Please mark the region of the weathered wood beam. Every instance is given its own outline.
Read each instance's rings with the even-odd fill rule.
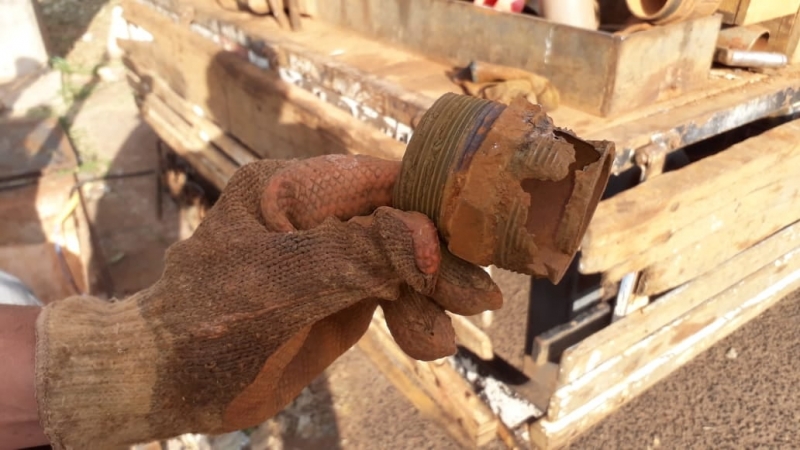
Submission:
[[[800,132],[800,122],[789,122],[738,144],[722,152],[673,172],[666,173],[600,203],[583,241],[580,269],[583,273],[603,272],[623,264],[631,264],[627,269],[616,269],[620,274],[645,262],[656,261],[670,254],[694,236],[701,240],[714,230],[694,227],[696,223],[707,227],[708,221],[703,219],[757,190],[793,174],[794,168],[800,166],[800,143],[796,140]],[[679,245],[673,244],[672,239],[679,239]]]
[[[627,273],[643,269],[649,273],[645,283],[639,283],[638,294],[649,295],[658,293],[682,283],[717,265],[711,264],[712,260],[720,262],[741,250],[748,247],[800,217],[800,210],[791,208],[800,189],[800,178],[792,175],[755,189],[739,198],[731,198],[729,203],[681,228],[675,228],[670,231],[669,237],[662,242],[605,271],[604,276],[610,280],[620,280]]]
[[[721,264],[713,270],[666,294],[656,301],[633,313],[617,323],[593,335],[565,351],[561,360],[558,385],[566,385],[574,382],[604,363],[615,358],[621,358],[626,350],[655,331],[664,327],[695,308],[707,299],[715,296],[744,278],[757,269],[777,260],[790,249],[800,247],[800,221],[787,227],[779,232]]]
[[[282,81],[274,72],[263,70],[247,61],[242,55],[228,51],[189,29],[185,25],[174,22],[147,6],[130,1],[124,3],[126,20],[143,28],[153,35],[154,41],[146,47],[132,48],[129,57],[140,66],[137,71],[158,73],[175,93],[201,108],[205,115],[261,156],[271,158],[288,158],[337,153],[368,154],[387,158],[400,159],[404,151],[402,144],[332,105],[321,101],[311,93]]]
[[[188,162],[200,175],[214,185],[217,189],[222,190],[238,166],[223,155],[215,148],[196,136],[196,132],[173,111],[157,97],[152,95],[147,97],[141,107],[143,117],[165,143]]]
[[[767,237],[800,219],[800,177],[796,174],[761,189],[760,205],[754,204],[750,209],[743,206],[735,217],[720,223],[719,229],[703,237],[691,246],[673,250],[673,255],[651,265],[643,271],[636,292],[641,295],[654,295],[667,291],[711,270]]]
[[[530,428],[532,444],[541,449],[560,448],[630,400],[640,394],[755,317],[800,286],[800,249],[795,249],[762,268],[664,327],[658,329],[650,336],[638,342],[622,355],[607,362],[582,378],[558,389],[552,399],[547,418],[533,423]]]
[[[467,449],[485,445],[495,437],[499,420],[453,367],[445,361],[427,363],[411,359],[397,346],[386,327],[382,314],[378,311],[364,337],[359,341],[358,346],[376,366],[406,397],[426,417],[437,422],[458,442]]]

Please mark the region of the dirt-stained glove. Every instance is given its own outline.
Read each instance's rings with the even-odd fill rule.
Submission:
[[[483,270],[440,251],[436,229],[425,215],[388,208],[400,163],[371,158],[336,155],[297,161],[259,161],[240,168],[192,237],[169,248],[163,277],[152,287],[122,301],[107,302],[89,297],[74,297],[46,306],[37,323],[37,394],[41,421],[55,448],[108,449],[188,432],[219,433],[254,426],[276,413],[365,333],[377,304],[383,305],[387,322],[398,343],[412,357],[432,360],[454,352],[454,333],[444,309],[463,315],[498,308],[502,302],[499,290]]]

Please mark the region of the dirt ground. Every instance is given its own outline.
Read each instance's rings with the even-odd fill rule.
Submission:
[[[111,173],[121,177],[92,185],[89,204],[117,296],[127,295],[151,284],[160,274],[164,249],[189,231],[180,219],[180,209],[156,188],[157,151],[155,134],[140,120],[118,63],[103,60],[110,11],[116,0],[39,0],[53,55],[59,58],[54,65],[67,77],[63,109],[50,113],[62,115],[84,163],[82,177]],[[800,335],[795,330],[800,317],[800,295],[794,294],[598,425],[569,448],[578,449],[800,448],[800,394],[796,388],[800,379]],[[420,416],[419,412],[396,391],[358,349],[351,349],[308,388],[284,414],[245,435],[230,436],[226,444],[219,440],[214,448],[240,448],[244,439],[252,449],[451,449],[459,448],[442,430]],[[171,442],[167,448],[203,448],[199,443]],[[161,218],[155,213],[159,196],[163,207]],[[98,77],[100,67],[108,68]]]

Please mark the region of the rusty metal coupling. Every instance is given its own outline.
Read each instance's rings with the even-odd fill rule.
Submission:
[[[567,130],[556,128],[540,106],[519,98],[508,105],[458,94],[444,94],[423,116],[408,145],[402,164],[402,170],[394,191],[394,205],[401,209],[423,212],[433,220],[449,250],[462,259],[484,266],[490,265],[559,282],[574,258],[586,229],[607,184],[614,156],[614,144],[606,141],[583,141]]]

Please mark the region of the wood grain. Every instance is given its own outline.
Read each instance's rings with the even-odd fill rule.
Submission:
[[[724,0],[718,10],[722,15],[724,22],[729,24],[744,25],[754,24],[789,15],[795,14],[800,6],[800,0]]]
[[[672,291],[650,304],[566,350],[562,356],[558,383],[559,387],[570,384],[613,358],[621,358],[626,350],[652,333],[666,326],[699,305],[707,299],[713,297],[744,278],[757,269],[764,266],[777,259],[789,249],[800,246],[800,222],[789,226],[688,283]]]
[[[220,190],[224,188],[230,178],[238,167],[212,146],[197,137],[197,132],[188,125],[173,111],[155,96],[148,96],[141,108],[142,115],[145,120],[156,132],[163,141],[178,154],[189,162],[198,173]]]
[[[800,60],[800,8],[798,8],[797,13],[761,23],[760,25],[766,28],[770,31],[770,35],[768,43],[768,50],[786,54],[789,59],[789,64],[797,64]]]
[[[794,175],[764,189],[766,192],[760,209],[756,208],[749,213],[743,212],[734,219],[726,223],[717,231],[706,236],[689,247],[681,249],[672,256],[647,267],[643,272],[637,290],[640,295],[653,295],[667,291],[711,270],[741,252],[788,225],[800,219],[800,177]]]
[[[315,90],[325,101],[333,103],[354,100],[368,110],[379,114],[378,119],[363,114],[358,118],[379,127],[386,127],[385,120],[411,126],[442,93],[460,91],[446,76],[453,66],[355,33],[328,25],[319,20],[305,21],[302,34],[280,29],[272,17],[260,18],[243,12],[223,11],[208,0],[183,0],[170,6],[179,15],[190,10],[196,24],[232,30],[263,48],[271,63],[302,77],[304,89]],[[652,102],[631,112],[606,119],[563,106],[551,114],[557,125],[569,128],[585,138],[615,141],[619,157],[615,172],[631,167],[631,154],[638,148],[663,141],[671,151],[768,115],[796,100],[800,67],[791,66],[769,75],[722,69],[712,69],[703,85],[685,95],[661,102]]]
[[[731,147],[724,151],[676,171],[666,173],[600,203],[583,241],[580,269],[584,274],[606,271],[658,246],[667,244],[675,231],[690,226],[695,222],[758,189],[790,175],[800,163],[800,142],[796,139],[800,132],[800,123],[789,122]]]
[[[480,400],[466,381],[446,361],[426,363],[414,360],[405,355],[392,339],[383,319],[381,312],[377,311],[368,331],[358,344],[380,371],[428,418],[440,423],[456,441],[466,448],[474,448],[485,444],[493,439],[497,431],[498,418],[494,415],[487,405]]]
[[[483,360],[491,360],[495,357],[491,340],[484,331],[483,331],[466,317],[453,314],[449,314],[456,336],[456,342],[470,351]]]
[[[220,127],[206,118],[201,108],[193,106],[169,88],[168,84],[156,74],[148,74],[151,78],[151,87],[153,94],[157,96],[168,106],[194,127],[202,140],[213,142],[219,149],[240,166],[257,160],[258,156],[224,132]]]
[[[729,257],[736,252],[748,247],[800,217],[800,209],[793,208],[800,200],[800,178],[791,175],[754,190],[738,198],[734,198],[719,209],[701,217],[681,228],[673,228],[666,239],[651,246],[640,253],[605,271],[604,276],[610,280],[619,281],[625,274],[647,268],[651,275],[638,285],[637,294],[650,295],[658,293],[689,280],[721,262],[720,257]],[[676,265],[663,274],[659,274],[671,264]]]
[[[536,422],[530,428],[532,442],[542,448],[558,448],[589,428],[606,416],[686,363],[764,311],[800,286],[800,249],[795,249],[749,276],[745,279],[633,346],[623,358],[613,360],[574,383],[560,388],[553,397],[547,419]]]
[[[337,107],[320,101],[311,93],[282,81],[276,73],[260,69],[237,54],[225,51],[214,43],[178,24],[172,22],[150,8],[135,2],[125,2],[125,17],[154,35],[155,41],[145,49],[132,49],[128,56],[138,66],[137,71],[156,73],[167,82],[174,92],[193,104],[199,105],[220,128],[227,130],[261,157],[282,158],[313,156],[332,153],[346,153],[365,154],[395,159],[401,158],[404,151],[403,145]]]

